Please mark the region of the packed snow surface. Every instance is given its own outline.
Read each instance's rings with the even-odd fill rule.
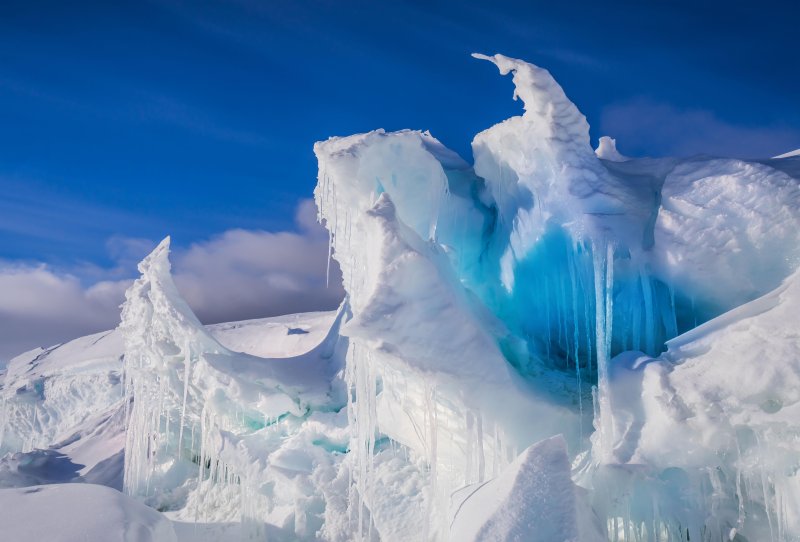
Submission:
[[[609,136],[592,150],[588,122],[547,70],[504,55],[473,55],[511,77],[525,112],[480,132],[473,141],[473,166],[426,132],[378,130],[316,143],[319,174],[315,195],[320,220],[330,231],[330,256],[339,262],[347,295],[339,311],[203,326],[177,291],[170,274],[168,237],[141,263],[141,276],[128,291],[119,329],[23,354],[9,363],[0,394],[0,496],[23,510],[4,523],[20,529],[43,505],[69,515],[76,502],[104,490],[103,528],[134,540],[437,540],[800,542],[800,270],[800,158],[791,153],[770,159],[638,159],[622,156]],[[86,508],[75,513],[76,524],[96,525]],[[89,529],[89,540],[109,539]]]

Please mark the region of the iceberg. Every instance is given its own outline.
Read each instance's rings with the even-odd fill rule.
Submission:
[[[596,154],[590,146],[588,123],[546,70],[502,55],[474,55],[495,64],[502,74],[513,74],[515,96],[524,102],[525,112],[478,134],[473,142],[474,166],[470,167],[426,132],[377,132],[328,140],[314,146],[321,167],[315,195],[321,219],[331,233],[331,253],[341,266],[352,317],[340,330],[349,340],[350,418],[361,470],[356,478],[359,509],[377,506],[372,473],[376,439],[385,438],[426,459],[430,500],[425,538],[448,537],[442,522],[448,493],[501,476],[523,449],[546,437],[563,433],[573,462],[573,478],[588,490],[611,539],[678,540],[763,535],[758,526],[731,524],[719,503],[710,498],[690,503],[672,486],[673,507],[633,506],[636,501],[653,502],[658,484],[638,483],[633,494],[631,473],[649,480],[677,475],[677,463],[636,463],[635,446],[622,437],[645,432],[647,411],[637,390],[643,381],[639,370],[692,330],[778,287],[798,267],[799,184],[791,169],[764,162],[699,157],[687,159],[625,159],[607,139]],[[695,438],[678,426],[658,434],[670,441]],[[788,516],[772,514],[783,526],[772,539],[789,540]],[[759,504],[733,491],[742,509],[753,515]],[[712,483],[695,471],[692,483]],[[720,461],[709,461],[701,468],[715,470]],[[609,497],[620,506],[602,506]],[[734,453],[732,447],[714,453]]]
[[[764,160],[624,157],[607,136],[593,150],[587,121],[547,70],[503,55],[475,55],[511,78],[525,112],[482,131],[473,139],[473,166],[424,131],[372,132],[328,139],[313,146],[320,170],[314,195],[320,219],[330,233],[329,257],[340,265],[346,297],[337,312],[203,326],[183,299],[170,276],[169,237],[139,264],[140,277],[128,290],[119,329],[15,357],[2,380],[0,420],[0,488],[59,483],[108,485],[162,513],[171,523],[163,536],[190,540],[201,531],[213,539],[231,535],[279,540],[461,540],[785,542],[800,541],[800,417],[800,336],[796,331],[800,282],[800,157],[791,154]]]

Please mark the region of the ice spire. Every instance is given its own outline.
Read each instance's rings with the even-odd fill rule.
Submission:
[[[523,100],[525,111],[522,116],[513,117],[476,135],[472,143],[476,173],[485,179],[499,212],[500,228],[494,240],[505,245],[500,263],[503,285],[513,291],[515,269],[553,225],[564,226],[575,241],[590,241],[604,230],[611,228],[630,236],[629,230],[641,230],[643,224],[636,224],[638,217],[627,215],[618,195],[626,193],[626,188],[616,183],[599,161],[590,145],[588,122],[548,71],[526,62],[501,55],[490,56],[473,54],[475,58],[492,61],[503,75],[512,73],[515,86],[514,97]],[[627,216],[626,224],[618,224],[608,215]]]
[[[120,327],[124,337],[126,389],[132,403],[127,434],[124,479],[124,490],[131,495],[146,494],[150,492],[151,479],[157,472],[156,466],[169,465],[188,455],[196,443],[185,443],[185,434],[192,429],[186,426],[187,408],[192,387],[193,367],[204,352],[222,352],[227,351],[209,335],[178,292],[170,273],[169,251],[170,238],[166,237],[138,266],[141,275],[127,291]]]
[[[621,154],[616,147],[616,140],[608,136],[603,136],[599,138],[598,147],[594,150],[597,157],[601,159],[616,162],[624,162],[629,160],[629,158]]]
[[[585,117],[569,99],[561,87],[547,70],[527,62],[498,54],[491,56],[473,53],[473,58],[490,61],[495,64],[502,75],[513,74],[514,92],[514,99],[522,99],[525,110],[524,118],[531,123],[537,125],[540,137],[549,138],[560,138],[566,141],[571,140],[577,143],[589,145],[589,126]]]

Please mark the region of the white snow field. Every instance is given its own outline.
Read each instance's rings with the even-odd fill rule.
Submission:
[[[474,136],[472,166],[425,131],[375,131],[316,143],[319,175],[315,196],[320,220],[330,231],[330,251],[341,267],[347,296],[339,310],[203,327],[180,295],[170,276],[168,237],[139,266],[141,276],[129,290],[118,329],[23,354],[10,362],[0,390],[0,513],[12,540],[201,540],[655,542],[800,542],[800,157],[793,153],[761,160],[628,158],[607,137],[592,150],[587,121],[546,70],[509,57],[474,55],[510,75],[526,111]]]
[[[73,542],[88,540],[115,542],[171,542],[177,540],[173,527],[164,515],[112,489],[100,485],[67,483],[35,486],[13,489],[0,489],[0,518],[3,540],[20,541]]]

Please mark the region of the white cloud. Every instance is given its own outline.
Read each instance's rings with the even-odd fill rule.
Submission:
[[[342,298],[338,268],[332,266],[331,288],[326,287],[327,250],[328,242],[327,232],[316,223],[316,210],[312,201],[301,202],[296,217],[300,232],[273,232],[245,230],[230,230],[207,241],[194,244],[184,251],[175,253],[173,269],[178,287],[203,322],[213,322],[333,308]]]
[[[234,229],[185,248],[175,248],[172,255],[173,271],[178,287],[202,321],[208,323],[261,317],[297,312],[335,308],[343,296],[338,268],[334,263],[331,267],[330,287],[326,287],[328,233],[316,223],[316,210],[312,201],[304,200],[299,205],[296,217],[297,231],[274,232]],[[119,305],[124,301],[124,292],[136,274],[135,263],[156,243],[148,240],[115,238],[108,241],[108,250],[118,264],[104,272],[96,268],[77,267],[84,280],[91,279],[93,284],[84,285],[74,272],[65,272],[42,265],[34,266],[0,262],[0,365],[15,355],[37,346],[47,346],[90,333],[114,327],[119,321]]]
[[[5,265],[0,268],[0,365],[15,355],[38,346],[47,346],[81,335],[113,327],[118,320],[119,310],[118,306],[130,281],[103,281],[85,289],[74,275],[61,274],[44,266],[26,267]]]

